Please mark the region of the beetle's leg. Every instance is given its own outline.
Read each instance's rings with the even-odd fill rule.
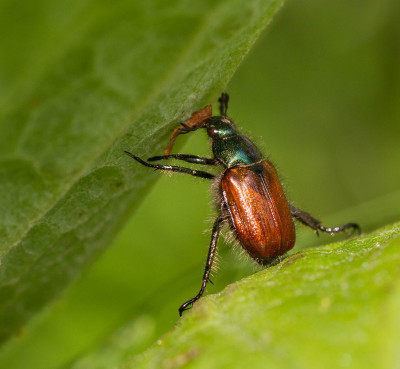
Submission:
[[[200,157],[195,155],[185,154],[173,154],[175,155],[156,156],[146,159],[149,161],[155,161],[169,159],[175,159],[184,161],[195,164],[208,165],[217,165],[221,163],[217,160],[218,159]]]
[[[221,222],[225,219],[223,216],[219,216],[215,221],[213,227],[211,239],[206,263],[204,273],[202,280],[202,284],[199,293],[195,297],[182,304],[179,310],[179,315],[182,316],[183,311],[190,309],[192,307],[193,303],[197,301],[203,294],[205,290],[207,283],[210,282],[212,283],[209,278],[210,276],[212,265],[214,258],[216,250],[217,243],[219,235],[220,227]]]
[[[222,93],[220,98],[218,100],[220,104],[219,111],[220,109],[220,115],[222,116],[226,116],[228,107],[229,95],[225,93]]]
[[[147,167],[150,167],[159,170],[169,171],[182,173],[189,174],[196,177],[199,177],[207,179],[213,179],[216,177],[212,174],[204,171],[195,170],[188,168],[177,166],[154,164],[152,164],[148,163],[140,158],[131,153],[127,151],[125,151],[125,153],[143,165]]]
[[[347,229],[352,229],[353,231],[352,233],[357,230],[361,234],[361,227],[356,223],[348,223],[344,225],[340,226],[332,227],[326,227],[321,225],[321,221],[317,220],[308,213],[295,207],[290,204],[290,211],[292,216],[299,221],[305,225],[311,227],[318,235],[318,230],[332,234],[343,231]]]

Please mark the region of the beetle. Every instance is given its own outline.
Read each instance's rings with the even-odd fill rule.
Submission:
[[[357,222],[335,227],[326,227],[308,213],[289,204],[286,198],[276,170],[272,163],[264,158],[263,154],[250,139],[240,133],[235,124],[227,115],[229,96],[223,92],[219,100],[220,116],[212,116],[210,105],[194,113],[191,118],[174,130],[163,155],[151,157],[146,161],[126,150],[125,153],[144,166],[159,170],[183,173],[210,180],[215,182],[218,213],[213,225],[211,239],[200,290],[197,295],[180,306],[179,311],[180,316],[194,304],[203,294],[210,279],[210,275],[215,254],[221,226],[226,223],[243,249],[258,263],[264,266],[293,248],[296,240],[294,219],[311,228],[318,234],[318,231],[334,234],[349,229],[361,231]],[[184,154],[169,154],[178,135],[205,128],[211,141],[213,157],[208,158]],[[175,158],[193,164],[216,166],[223,166],[220,175],[215,175],[208,172],[179,166],[155,164],[150,162]]]

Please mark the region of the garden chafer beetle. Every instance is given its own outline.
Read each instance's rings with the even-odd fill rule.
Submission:
[[[266,264],[292,249],[296,238],[293,218],[316,231],[328,232],[332,234],[349,229],[361,231],[357,222],[335,227],[326,227],[308,213],[289,204],[287,200],[275,168],[271,162],[267,160],[252,141],[240,133],[233,121],[227,117],[228,95],[223,93],[219,99],[220,107],[220,116],[212,116],[212,110],[210,105],[192,114],[191,118],[174,130],[163,156],[153,156],[146,161],[127,151],[128,155],[144,166],[159,170],[183,173],[217,182],[217,206],[219,214],[213,224],[211,240],[200,290],[196,296],[181,305],[179,314],[188,309],[202,296],[210,279],[210,275],[215,254],[221,226],[227,224],[238,242],[249,255],[260,264]],[[213,158],[208,158],[184,154],[170,154],[175,140],[180,134],[192,132],[199,129],[205,129],[212,143]],[[223,167],[222,172],[217,176],[208,172],[179,166],[154,164],[152,162],[166,159],[175,159],[195,164]]]

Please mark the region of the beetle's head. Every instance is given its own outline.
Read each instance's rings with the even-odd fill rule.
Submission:
[[[232,120],[224,116],[213,116],[204,120],[200,123],[191,127],[183,128],[181,129],[182,133],[185,133],[197,130],[203,128],[207,129],[208,136],[213,139],[216,138],[225,138],[237,134],[237,129],[235,125]]]
[[[208,134],[212,139],[217,138],[225,138],[237,134],[237,129],[233,121],[228,118],[224,116],[214,116],[205,120],[203,124],[206,129]]]
[[[219,99],[220,105],[220,116],[212,116],[212,106],[208,105],[192,114],[190,118],[188,119],[173,131],[168,144],[164,151],[164,155],[169,155],[173,147],[175,141],[179,135],[195,131],[201,128],[206,128],[210,138],[215,139],[223,139],[231,136],[237,133],[236,127],[230,119],[226,117],[229,97],[226,93],[222,93]]]

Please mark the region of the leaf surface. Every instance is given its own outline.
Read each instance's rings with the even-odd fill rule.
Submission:
[[[285,259],[277,265],[230,285],[219,294],[204,297],[180,320],[175,328],[144,353],[129,360],[123,368],[228,368],[294,368],[322,367],[327,368],[393,368],[398,366],[398,359],[400,291],[399,285],[400,271],[400,225],[396,224],[364,237],[301,251]],[[107,355],[107,350],[103,350],[90,359],[101,369],[99,357]],[[135,326],[130,327],[131,334],[136,337],[134,327],[143,322],[137,321]],[[74,369],[84,368],[77,363]],[[125,341],[124,346],[129,348],[129,343]]]
[[[281,1],[174,1],[166,3],[160,0],[143,2],[121,1],[113,3],[93,1],[57,2],[42,0],[31,4],[25,1],[3,1],[0,5],[0,43],[4,49],[0,54],[0,194],[0,342],[17,333],[29,318],[62,290],[112,239],[134,207],[138,204],[155,177],[128,158],[122,151],[129,150],[145,158],[149,153],[160,152],[171,129],[197,109],[214,100],[232,75],[242,59],[281,4]]]

